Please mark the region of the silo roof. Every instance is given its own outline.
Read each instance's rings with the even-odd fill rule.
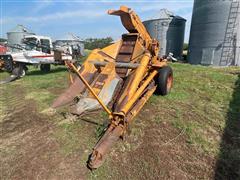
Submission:
[[[18,25],[10,31],[8,32],[20,32],[18,33],[22,32],[26,32],[30,33],[30,32],[27,28],[22,25]]]
[[[82,40],[77,36],[74,35],[70,33],[69,33],[60,39],[57,40],[62,41],[84,41]]]
[[[156,15],[150,19],[149,20],[165,19],[173,19],[173,18],[186,21],[186,19],[183,19],[185,18],[179,16],[175,16],[174,13],[166,9],[160,9],[160,11],[156,14],[158,15]]]

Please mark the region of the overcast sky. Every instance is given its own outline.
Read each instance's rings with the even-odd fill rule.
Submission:
[[[65,36],[69,33],[72,33],[77,35],[83,39],[90,37],[105,37],[110,36],[116,39],[120,38],[122,34],[126,32],[121,23],[119,17],[107,15],[107,9],[118,9],[122,5],[126,5],[134,10],[139,15],[142,20],[146,20],[157,15],[160,9],[165,8],[173,12],[177,15],[184,17],[187,21],[185,38],[185,42],[187,42],[189,38],[189,34],[193,4],[193,0],[118,0],[85,0],[68,1],[66,0],[41,0],[36,1],[26,0],[0,0],[1,6],[1,32],[0,37],[6,37],[6,32],[14,28],[17,24],[21,24],[37,34],[50,36],[54,39],[58,39]]]

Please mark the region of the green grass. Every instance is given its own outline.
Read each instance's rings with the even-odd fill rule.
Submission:
[[[174,71],[174,87],[169,95],[165,97],[151,96],[150,102],[153,106],[157,106],[158,110],[165,108],[170,110],[174,115],[167,118],[161,120],[160,117],[155,118],[157,122],[162,121],[169,121],[176,127],[180,129],[185,129],[188,136],[188,142],[197,146],[203,150],[214,155],[219,154],[219,143],[209,138],[212,129],[214,129],[215,133],[223,131],[225,127],[226,114],[228,111],[229,102],[231,101],[234,88],[234,84],[237,80],[238,76],[231,72],[239,72],[240,68],[228,68],[216,69],[208,67],[198,66],[193,66],[186,64],[172,64]]]
[[[31,66],[29,66],[29,69],[25,77],[17,80],[14,82],[9,83],[4,85],[5,91],[7,91],[12,88],[15,89],[15,87],[20,87],[24,89],[25,93],[25,98],[28,99],[32,99],[36,101],[38,103],[40,110],[42,110],[49,107],[54,99],[58,96],[52,92],[57,89],[61,90],[66,88],[68,85],[67,69],[63,66],[51,66],[51,71],[48,73],[43,73],[38,69]],[[4,77],[1,76],[1,80],[10,75],[7,73],[3,73]],[[15,93],[17,94],[17,88]]]

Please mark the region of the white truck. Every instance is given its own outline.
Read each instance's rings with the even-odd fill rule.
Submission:
[[[20,77],[24,76],[27,70],[27,65],[33,65],[40,66],[40,70],[44,72],[46,72],[50,71],[50,66],[51,64],[60,65],[64,65],[64,61],[67,60],[73,60],[73,51],[72,46],[69,46],[61,47],[58,49],[53,49],[53,44],[51,38],[44,36],[32,35],[28,35],[24,37],[23,42],[24,46],[18,46],[10,47],[10,51],[6,52],[6,54],[4,54],[0,55],[0,69],[3,69],[11,73],[15,76]],[[17,52],[11,51],[12,47],[18,49],[18,51]]]

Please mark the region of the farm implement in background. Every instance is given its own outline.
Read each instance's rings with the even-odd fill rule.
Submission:
[[[153,93],[161,95],[166,95],[169,93],[173,83],[173,73],[171,68],[167,64],[167,60],[158,57],[159,48],[159,44],[156,40],[151,38],[137,14],[129,8],[125,6],[121,6],[119,10],[109,10],[107,14],[119,16],[124,27],[127,29],[128,33],[123,35],[121,40],[113,44],[102,49],[93,50],[86,60],[79,69],[71,62],[67,63],[68,67],[77,75],[68,89],[53,102],[52,107],[56,108],[61,106],[70,104],[70,112],[76,115],[80,115],[86,112],[103,108],[109,116],[109,123],[104,133],[93,149],[93,151],[89,157],[87,164],[90,169],[95,169],[101,166],[106,156],[113,144],[123,137],[127,130],[128,126],[146,103]]]
[[[5,53],[0,55],[0,69],[9,72],[11,75],[7,79],[0,81],[0,84],[8,83],[24,76],[25,76],[27,70],[28,70],[27,66],[30,65],[40,66],[40,70],[45,73],[50,71],[51,64],[56,65],[65,65],[65,61],[70,61],[75,62],[75,57],[83,55],[81,52],[80,47],[66,44],[62,45],[63,46],[54,47],[52,41],[50,37],[34,35],[26,35],[22,40],[25,45],[7,45],[11,50]],[[18,50],[16,51],[11,51],[13,49]]]

